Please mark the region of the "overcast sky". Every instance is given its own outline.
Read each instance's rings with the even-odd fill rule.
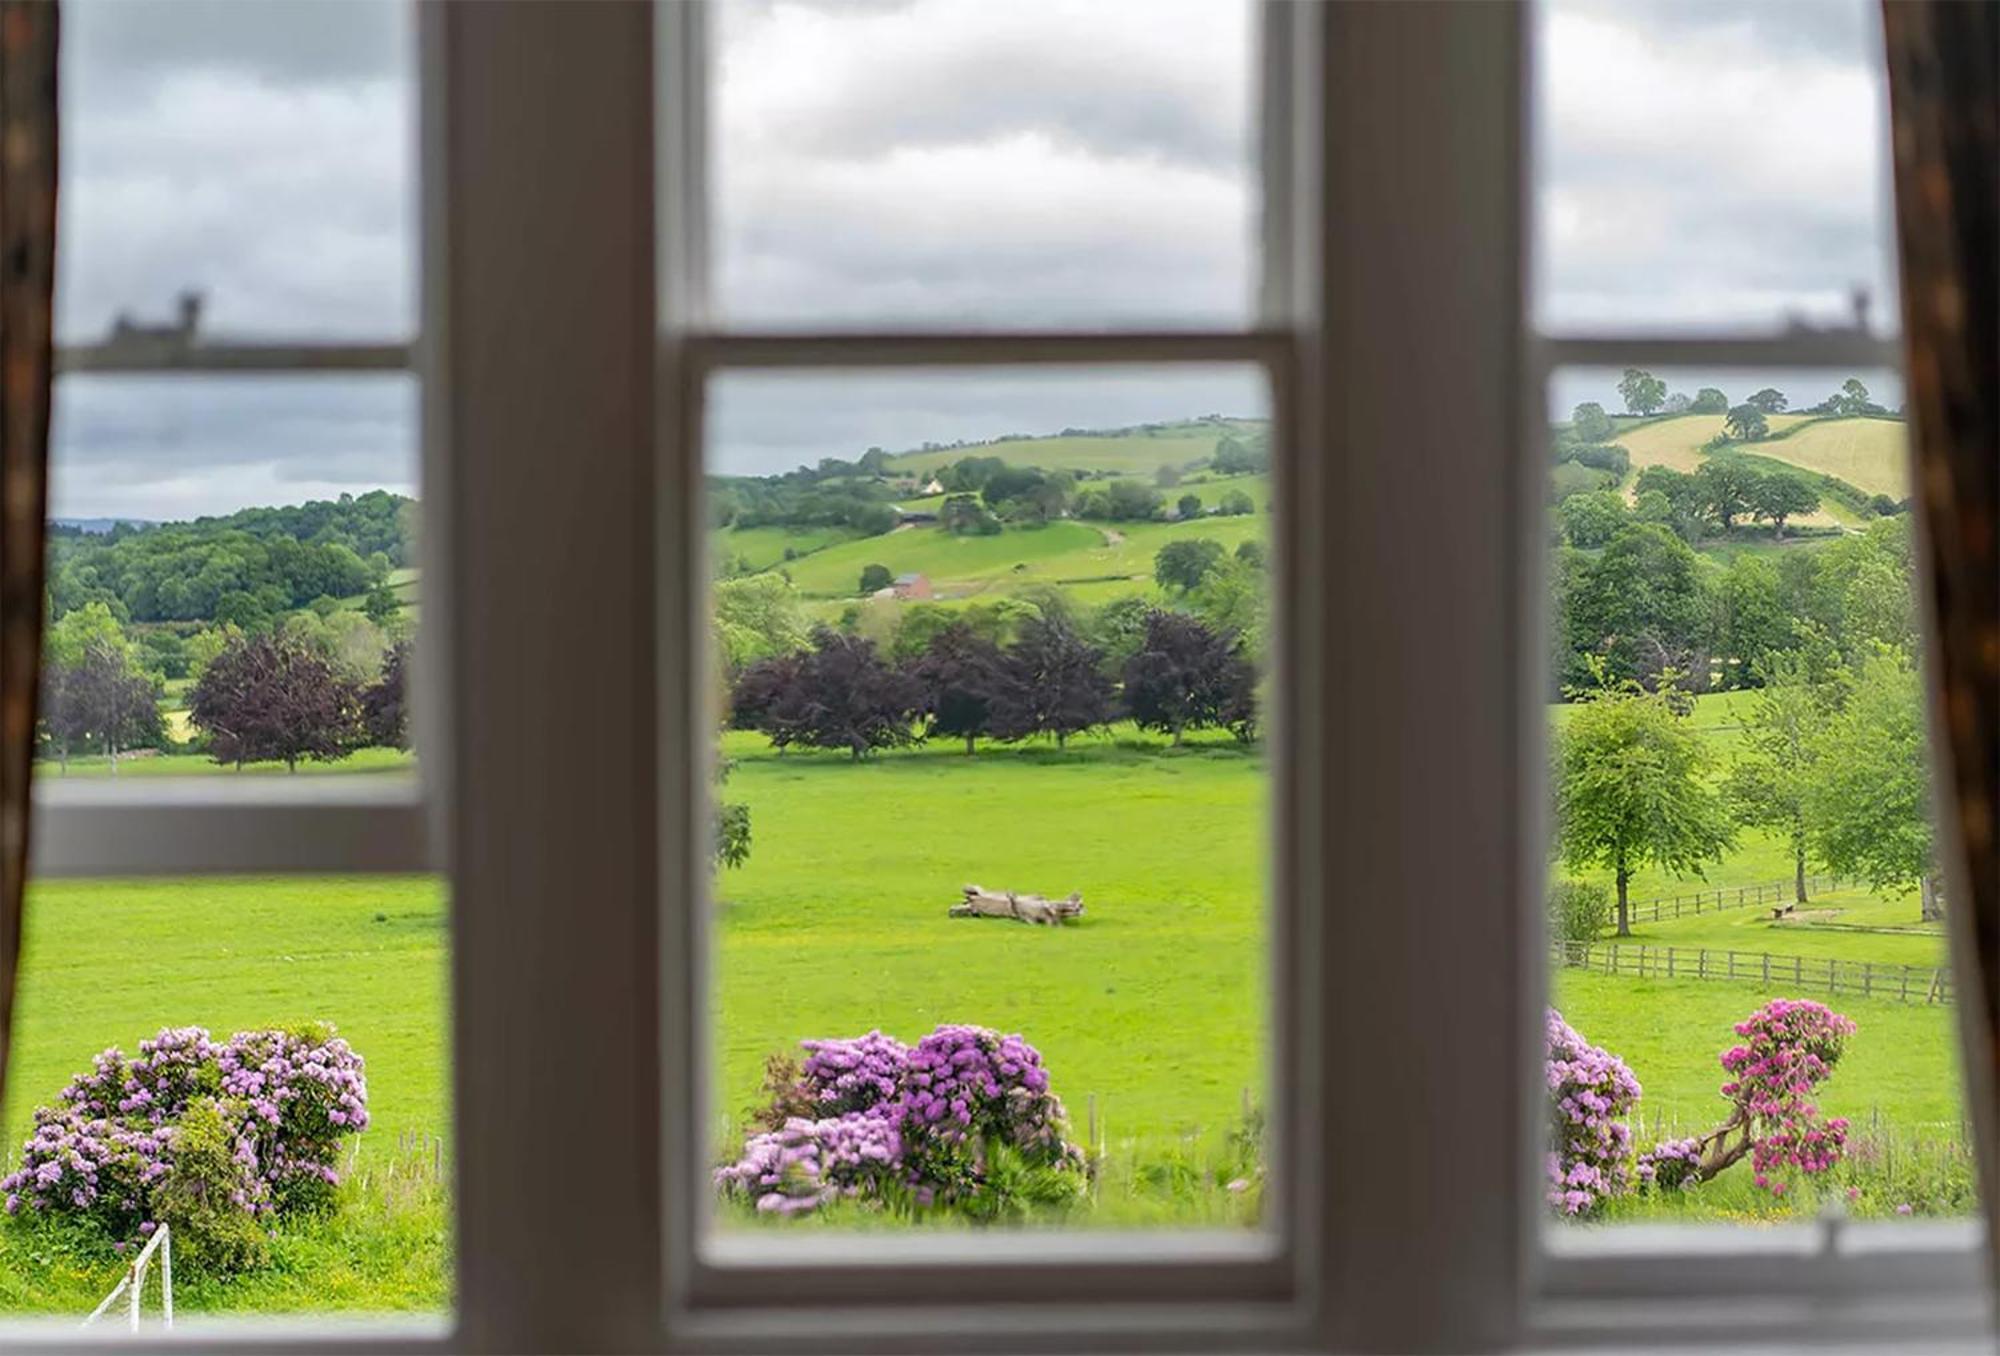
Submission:
[[[1233,0],[828,0],[734,0],[719,9],[714,158],[716,309],[744,325],[1233,325],[1246,320],[1256,272],[1250,8]],[[100,337],[119,311],[164,320],[182,287],[202,289],[212,335],[405,338],[414,326],[413,41],[411,15],[395,0],[70,0],[65,16],[60,334],[69,341]],[[1873,14],[1860,0],[1763,5],[1562,1],[1543,14],[1537,317],[1556,328],[1828,323],[1850,314],[1850,288],[1868,288],[1878,323],[1894,310],[1884,230],[1885,160]],[[56,513],[166,519],[375,487],[414,490],[415,397],[407,378],[175,381],[72,377],[58,391]],[[879,446],[1264,410],[1254,373],[1206,369],[1073,375],[1060,381],[962,372],[901,383],[886,379],[741,377],[717,395],[711,462],[726,471],[770,471]],[[1550,404],[1616,400],[1605,373],[1562,376]],[[1768,376],[1680,374],[1692,385],[1791,387]],[[1794,375],[1807,404],[1845,374]]]

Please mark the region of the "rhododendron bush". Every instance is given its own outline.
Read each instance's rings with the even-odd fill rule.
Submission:
[[[805,1041],[803,1064],[776,1058],[767,1068],[771,1103],[756,1119],[769,1128],[748,1138],[740,1157],[715,1171],[723,1195],[750,1201],[762,1213],[789,1215],[811,1212],[836,1199],[862,1200],[913,1209],[949,1208],[976,1218],[991,1218],[1033,1204],[1058,1204],[1079,1194],[1085,1157],[1069,1140],[1064,1108],[1053,1092],[1039,1053],[1021,1037],[972,1026],[945,1024],[909,1047],[877,1030],[855,1039]]]
[[[1849,1126],[1843,1118],[1821,1118],[1812,1093],[1831,1075],[1856,1024],[1816,1001],[1773,999],[1733,1028],[1746,1041],[1725,1051],[1719,1059],[1729,1078],[1719,1089],[1732,1108],[1721,1124],[1704,1135],[1661,1141],[1631,1160],[1632,1136],[1627,1119],[1641,1096],[1641,1085],[1621,1060],[1588,1042],[1552,1010],[1547,1014],[1545,1067],[1550,1099],[1550,1145],[1547,1155],[1548,1203],[1568,1216],[1586,1215],[1610,1198],[1629,1192],[1688,1190],[1749,1156],[1755,1185],[1781,1198],[1795,1185],[1794,1173],[1809,1177],[1826,1173],[1842,1160]]]
[[[231,1271],[259,1261],[266,1224],[289,1213],[327,1207],[333,1199],[339,1141],[368,1126],[364,1061],[325,1023],[291,1028],[244,1031],[218,1043],[200,1027],[170,1028],[140,1043],[137,1059],[109,1048],[63,1089],[57,1104],[38,1108],[17,1170],[0,1180],[8,1214],[27,1212],[88,1222],[119,1252],[170,1224],[181,1261]]]

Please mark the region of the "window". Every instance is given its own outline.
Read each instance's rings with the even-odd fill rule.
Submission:
[[[1784,1266],[1877,1280],[1899,1259],[1953,1281],[1969,1257],[1977,1198],[1932,837],[1908,453],[1894,325],[1882,78],[1872,15],[1858,4],[1791,13],[1547,3],[1538,10],[1537,312],[1542,328],[1550,652],[1549,1085],[1552,1100],[1545,1242],[1558,1295],[1619,1288],[1673,1295],[1784,1283]]]
[[[80,1323],[165,1225],[180,1327],[353,1313],[433,1320],[453,1303],[447,893],[425,839],[425,798],[435,741],[415,757],[421,554],[418,383],[409,358],[414,319],[413,25],[407,8],[386,2],[317,11],[205,6],[162,11],[86,2],[65,7],[60,262],[46,646],[36,770],[36,844],[3,1129],[9,1215],[0,1231],[4,1316]],[[210,1124],[241,1157],[200,1167],[189,1148]],[[139,1308],[145,1332],[159,1329],[163,1296],[148,1279]],[[190,1190],[232,1202],[205,1217]]]
[[[1118,302],[1059,312],[1030,289],[911,309],[873,276],[838,298],[761,280],[731,232],[728,134],[709,25],[784,23],[822,47],[832,19],[801,5],[724,17],[706,6],[420,6],[421,399],[427,663],[438,692],[419,765],[425,796],[354,796],[351,778],[270,777],[305,803],[151,815],[78,803],[42,817],[46,861],[94,867],[79,838],[88,814],[121,815],[109,842],[160,874],[203,865],[442,867],[450,871],[456,1314],[440,1348],[922,1348],[1485,1349],[1538,1340],[1617,1347],[1694,1334],[1755,1286],[1771,1317],[1729,1335],[1971,1333],[1979,1296],[1971,1251],[1910,1224],[1736,1233],[1676,1252],[1649,1229],[1609,1230],[1582,1256],[1540,1239],[1546,783],[1549,665],[1543,640],[1547,405],[1630,365],[1736,390],[1721,372],[1857,374],[1884,401],[1897,354],[1872,333],[1669,336],[1557,332],[1530,342],[1529,16],[1509,6],[1260,6],[1242,30],[1252,51],[1257,226],[1256,312],[1228,310],[1236,282],[1142,315],[1111,267]],[[1263,1230],[956,1230],[710,1229],[719,1126],[708,1042],[724,1034],[724,1069],[804,1030],[788,1020],[726,1049],[750,908],[714,946],[712,809],[753,794],[745,772],[715,787],[716,684],[706,651],[716,559],[709,458],[783,469],[808,442],[783,402],[806,391],[829,431],[807,460],[1035,430],[997,418],[956,433],[964,392],[991,377],[1089,402],[1062,422],[1143,421],[1118,396],[1171,372],[1203,415],[1249,416],[1203,383],[1222,370],[1267,401],[1277,488],[1269,794],[1271,1165],[1286,1189]],[[1005,946],[1064,945],[1090,933],[938,918]],[[1085,17],[1107,49],[1142,54],[1166,32]],[[393,367],[404,337],[388,333],[342,362]],[[878,436],[841,420],[894,403],[897,427]],[[773,866],[755,813],[750,873]],[[802,156],[816,129],[788,124]]]

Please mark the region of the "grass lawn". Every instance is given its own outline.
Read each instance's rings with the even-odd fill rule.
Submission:
[[[39,760],[35,766],[36,777],[57,781],[66,777],[146,777],[208,775],[247,776],[289,775],[283,762],[249,764],[240,769],[219,764],[204,754],[136,755],[121,754],[114,770],[104,755],[71,757],[66,774],[54,760]],[[408,772],[415,768],[415,755],[407,750],[368,746],[333,762],[301,762],[295,776]]]
[[[276,1242],[273,1267],[228,1283],[187,1277],[176,1298],[188,1308],[426,1310],[448,1303],[447,1211],[429,1143],[448,1136],[445,907],[442,885],[423,877],[40,882],[30,889],[16,1033],[0,1154],[11,1166],[37,1105],[46,1104],[100,1050],[115,1043],[130,1052],[164,1025],[202,1025],[217,1033],[308,1019],[329,1019],[367,1060],[372,1125],[357,1139],[341,1212],[290,1226]],[[0,1227],[0,1311],[88,1311],[116,1279],[119,1264],[68,1231],[17,1218]]]

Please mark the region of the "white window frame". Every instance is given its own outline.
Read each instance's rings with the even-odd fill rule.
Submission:
[[[414,861],[450,872],[458,1291],[449,1329],[258,1324],[203,1339],[214,1350],[662,1350],[1486,1349],[1520,1343],[1629,1349],[1678,1337],[1753,1335],[1722,1317],[1755,1305],[1780,1316],[1755,1334],[1820,1334],[1830,1308],[1865,1333],[1938,1332],[1937,1312],[1978,1292],[1940,1279],[1890,1234],[1852,1229],[1839,1266],[1744,1255],[1758,1236],[1733,1234],[1678,1260],[1639,1229],[1626,1255],[1549,1256],[1540,1245],[1543,761],[1542,379],[1550,361],[1605,361],[1610,341],[1527,336],[1527,12],[1517,5],[1266,5],[1268,94],[1292,111],[1266,138],[1271,272],[1257,331],[1231,335],[724,335],[703,326],[699,8],[689,4],[419,6],[424,320],[412,355],[423,378],[426,634],[424,788],[389,805],[47,804],[39,818],[40,868],[84,861],[85,844],[134,834],[128,869],[274,869]],[[1292,899],[1275,914],[1296,1026],[1278,1039],[1293,1074],[1279,1250],[1252,1256],[1244,1240],[1104,1239],[1081,1265],[1060,1236],[994,1237],[977,1277],[960,1286],[919,1235],[829,1270],[799,1250],[701,1258],[698,1120],[707,723],[696,715],[700,420],[694,384],[715,365],[1197,360],[1242,358],[1274,368],[1287,488],[1279,559],[1285,612],[1278,843]],[[520,711],[561,708],[616,736],[581,741]],[[1644,339],[1615,351],[1659,364],[1687,341]],[[1417,519],[1452,551],[1410,552]]]

